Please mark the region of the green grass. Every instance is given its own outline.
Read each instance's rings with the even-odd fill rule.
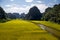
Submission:
[[[0,23],[0,40],[56,40],[58,39],[47,32],[41,29],[41,28],[34,24],[33,23],[22,20],[11,20],[13,21],[9,21],[5,23]]]
[[[42,24],[48,26],[46,27],[50,27],[60,31],[60,25],[52,22],[46,21],[31,21],[33,22]]]

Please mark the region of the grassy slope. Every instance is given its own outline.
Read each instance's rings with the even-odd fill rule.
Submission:
[[[34,24],[26,21],[20,20],[14,20],[4,23],[0,23],[0,40],[57,40],[55,37],[43,30]]]
[[[60,25],[52,22],[46,21],[33,21],[31,22],[39,23],[45,25],[49,27],[56,28],[54,29],[60,30]]]

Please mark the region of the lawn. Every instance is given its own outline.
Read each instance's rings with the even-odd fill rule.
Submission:
[[[44,30],[41,29],[41,28],[34,24],[30,22],[22,20],[11,20],[13,21],[9,21],[5,23],[0,23],[0,40],[58,40],[58,39]]]

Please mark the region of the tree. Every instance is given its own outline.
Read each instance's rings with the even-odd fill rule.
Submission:
[[[42,18],[42,20],[55,22],[56,23],[60,23],[60,4],[56,5],[54,5],[54,7],[50,8],[52,7],[49,7],[46,9]]]
[[[28,13],[27,15],[26,13],[25,19],[32,20],[40,20],[42,16],[42,15],[39,10],[35,5],[34,7],[30,8],[29,12]]]
[[[55,14],[56,22],[59,23],[60,23],[60,4],[56,5],[54,5],[53,9]]]
[[[50,7],[48,7],[45,11],[43,15],[42,20],[48,21],[51,17],[52,16],[51,12],[52,14],[52,8]]]

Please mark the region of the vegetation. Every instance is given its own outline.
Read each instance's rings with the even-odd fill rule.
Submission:
[[[58,40],[58,39],[47,32],[41,29],[41,28],[34,24],[26,21],[20,20],[11,20],[13,21],[9,21],[5,23],[0,23],[0,40]]]
[[[56,23],[48,21],[31,21],[33,22],[45,25],[45,26],[53,28],[57,30],[60,30],[60,25]]]
[[[2,7],[0,7],[0,22],[5,22],[5,23],[0,23],[0,40],[59,40],[55,37],[52,35],[51,34],[37,26],[38,26],[32,23],[27,21],[24,21],[24,20],[19,20],[19,19],[25,19],[31,21],[31,20],[40,20],[40,21],[32,21],[33,22],[41,24],[46,25],[47,27],[52,27],[52,28],[55,28],[55,29],[60,31],[60,25],[59,24],[56,24],[56,23],[60,23],[60,4],[57,5],[54,5],[53,7],[48,7],[43,14],[39,10],[35,5],[34,7],[30,8],[29,12],[28,12],[28,14],[22,13],[20,16],[19,13],[13,13],[13,14],[12,13],[6,13],[3,9]],[[11,19],[12,21],[7,21]],[[53,23],[54,21],[55,23]],[[13,19],[15,19],[13,20]],[[16,20],[16,19],[18,19]],[[43,20],[41,21],[41,20]]]
[[[55,4],[53,8],[50,7],[46,9],[43,15],[42,20],[49,21],[57,23],[60,23],[60,4],[56,5]]]
[[[39,11],[39,9],[35,6],[31,8],[30,9],[28,13],[29,14],[24,14],[24,13],[20,15],[18,14],[20,13],[12,13],[14,14],[8,13],[8,14],[3,10],[4,9],[0,7],[0,17],[1,21],[3,18],[4,20],[9,18],[12,19],[20,19],[18,18],[29,20],[42,20],[49,21],[57,23],[60,23],[60,4],[56,5],[52,6],[54,7],[48,7],[43,14]],[[42,17],[42,15],[43,15],[43,16]]]

